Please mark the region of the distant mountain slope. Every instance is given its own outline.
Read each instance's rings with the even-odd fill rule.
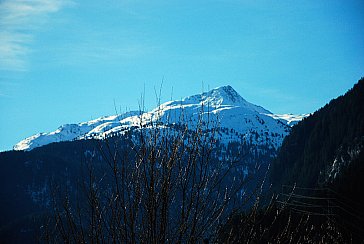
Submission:
[[[223,142],[236,141],[245,141],[251,144],[263,145],[268,144],[276,149],[280,146],[283,139],[290,130],[290,126],[296,121],[300,120],[306,115],[276,115],[261,107],[248,102],[243,98],[230,86],[223,86],[204,93],[187,97],[179,101],[170,101],[162,104],[156,108],[149,112],[129,112],[121,115],[107,116],[94,120],[77,124],[68,124],[60,126],[57,130],[49,133],[40,133],[27,138],[21,141],[14,146],[14,150],[29,150],[55,142],[68,141],[90,138],[103,138],[115,134],[146,127],[152,123],[158,123],[158,125],[168,126],[186,120],[191,125],[198,121],[202,111],[204,121],[211,120],[218,121],[219,127],[234,131],[229,137],[221,138]]]
[[[277,159],[273,162],[271,176],[272,181],[279,189],[282,184],[292,185],[296,183],[298,186],[312,187],[336,184],[338,180],[353,187],[359,189],[359,185],[363,180],[354,182],[354,178],[358,180],[364,176],[357,174],[363,173],[364,155],[364,79],[362,78],[357,84],[344,95],[333,100],[325,106],[293,127],[291,133],[284,140]],[[345,175],[350,175],[353,177],[349,178]]]

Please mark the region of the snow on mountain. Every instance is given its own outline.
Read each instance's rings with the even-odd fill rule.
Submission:
[[[98,134],[111,128],[119,126],[121,120],[135,116],[136,116],[142,112],[136,111],[131,111],[121,115],[107,116],[101,117],[97,119],[77,124],[66,124],[61,126],[56,130],[52,132],[46,133],[39,133],[23,140],[16,144],[13,148],[15,150],[29,150],[48,144],[55,142],[70,141],[79,139],[83,139],[89,136]]]
[[[265,114],[275,119],[282,121],[282,122],[288,124],[286,125],[292,126],[296,124],[300,121],[309,116],[311,114],[302,114],[298,115],[288,114]]]
[[[204,121],[211,120],[218,121],[219,127],[228,129],[232,133],[223,135],[220,139],[223,141],[244,140],[249,143],[263,145],[268,144],[277,149],[281,144],[283,139],[289,132],[290,128],[289,126],[302,119],[305,115],[301,115],[297,116],[289,114],[283,115],[276,115],[261,107],[248,102],[243,98],[230,86],[222,86],[201,94],[195,95],[179,100],[167,102],[148,112],[133,111],[119,115],[107,116],[86,122],[75,124],[69,124],[63,125],[53,132],[36,134],[21,141],[14,146],[14,150],[30,150],[54,142],[68,141],[91,138],[103,138],[111,134],[118,133],[122,133],[126,131],[143,127],[148,127],[148,124],[155,122],[161,123],[165,126],[187,120],[190,126],[198,122],[198,116],[202,115]]]

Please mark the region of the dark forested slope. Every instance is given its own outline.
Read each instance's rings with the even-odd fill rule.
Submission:
[[[291,185],[295,183],[300,186],[323,186],[334,182],[338,179],[343,177],[343,172],[347,173],[357,167],[360,167],[363,162],[364,128],[364,79],[362,78],[357,84],[344,95],[333,100],[325,106],[293,127],[291,134],[285,138],[277,159],[273,162],[271,178],[273,183],[278,187],[282,184],[287,184]]]

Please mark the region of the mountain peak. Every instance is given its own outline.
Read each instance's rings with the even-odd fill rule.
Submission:
[[[222,86],[218,87],[206,92],[204,92],[201,94],[194,95],[187,97],[182,100],[185,103],[195,103],[193,104],[199,103],[208,104],[211,106],[215,107],[219,107],[222,105],[242,105],[239,103],[243,102],[247,102],[229,85],[225,85],[227,86]]]
[[[221,86],[204,93],[191,96],[184,98],[182,101],[183,104],[202,104],[207,105],[214,108],[219,108],[228,106],[233,107],[241,107],[246,109],[250,111],[254,111],[259,113],[270,114],[272,113],[260,106],[255,105],[246,101],[231,85],[227,85],[225,86]]]
[[[221,86],[214,89],[209,92],[208,93],[214,97],[222,98],[225,102],[234,104],[237,103],[246,102],[246,100],[241,97],[230,85],[225,85],[227,86]]]

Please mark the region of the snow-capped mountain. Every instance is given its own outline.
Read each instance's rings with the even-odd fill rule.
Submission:
[[[55,142],[68,141],[91,138],[103,138],[117,133],[121,134],[134,129],[147,128],[152,124],[160,126],[166,126],[185,121],[191,126],[199,121],[199,116],[202,116],[204,121],[211,120],[216,121],[220,128],[227,128],[231,133],[222,134],[220,139],[224,142],[235,141],[245,141],[251,144],[264,145],[269,145],[275,148],[280,146],[284,137],[289,133],[291,125],[305,117],[305,115],[276,115],[261,107],[248,102],[243,98],[230,86],[222,86],[201,94],[190,96],[181,100],[169,101],[148,112],[133,111],[118,115],[108,116],[77,124],[69,124],[63,125],[53,132],[36,134],[21,141],[14,146],[14,150],[31,150],[35,148]]]

